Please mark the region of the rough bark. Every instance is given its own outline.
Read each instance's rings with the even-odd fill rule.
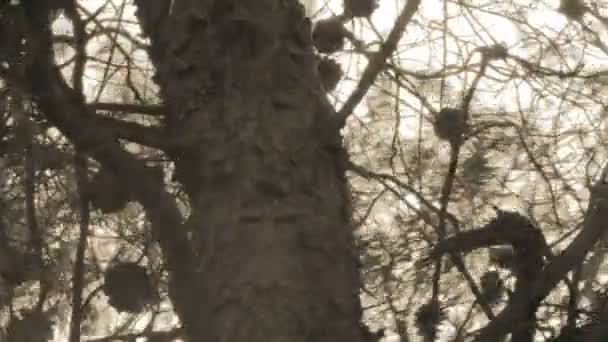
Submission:
[[[198,317],[194,323],[200,329],[191,340],[236,341],[363,341],[363,331],[359,328],[360,308],[358,297],[359,282],[352,235],[349,222],[350,212],[347,186],[340,160],[344,155],[339,143],[339,132],[324,129],[332,113],[321,90],[316,73],[314,54],[309,41],[310,28],[302,7],[295,1],[175,1],[170,17],[148,7],[148,2],[139,1],[139,15],[143,27],[152,39],[151,55],[158,71],[156,79],[161,87],[171,116],[166,119],[170,137],[196,136],[199,141],[169,150],[176,162],[178,179],[185,184],[194,210],[188,224],[199,259],[201,289],[197,296]],[[166,43],[164,50],[155,48]],[[159,31],[162,26],[171,31]]]

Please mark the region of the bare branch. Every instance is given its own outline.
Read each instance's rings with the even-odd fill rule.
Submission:
[[[418,8],[420,4],[421,0],[409,0],[396,20],[395,24],[382,48],[370,58],[369,63],[362,75],[360,80],[356,88],[338,112],[337,120],[338,122],[338,127],[343,127],[348,117],[364,97],[374,82],[376,78],[384,69],[386,65],[386,60],[392,55],[404,33],[407,26],[410,22]]]

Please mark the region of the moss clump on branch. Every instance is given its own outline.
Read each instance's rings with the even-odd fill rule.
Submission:
[[[377,0],[344,0],[344,14],[348,17],[370,17],[371,15],[376,9],[378,7]]]
[[[484,299],[489,303],[492,304],[496,303],[500,298],[504,289],[504,286],[502,280],[498,271],[494,270],[491,270],[486,272],[481,276],[480,281],[480,285]]]
[[[582,0],[560,0],[560,6],[558,9],[559,12],[565,15],[568,19],[575,20],[580,20],[586,12],[587,8],[584,4]]]
[[[427,303],[421,306],[416,313],[416,326],[418,330],[420,335],[429,338],[436,336],[439,326],[445,318],[445,313],[441,307],[438,301],[432,300]]]
[[[342,77],[343,73],[339,64],[334,60],[330,58],[324,58],[320,60],[318,66],[318,70],[321,81],[325,91],[330,92],[334,90]]]
[[[315,24],[312,35],[314,45],[319,52],[329,54],[337,52],[344,48],[346,35],[346,31],[339,17],[331,17],[331,18],[320,20]]]
[[[115,213],[123,209],[131,199],[130,192],[119,184],[118,184],[116,175],[111,171],[106,169],[102,169],[92,178],[87,187],[87,191],[92,204],[94,208],[98,209],[105,214]]]
[[[445,107],[447,108],[442,108],[438,114],[434,123],[434,127],[435,133],[439,139],[448,141],[451,143],[456,143],[461,142],[468,130],[468,127],[465,113],[461,109]]]
[[[123,312],[137,313],[142,311],[146,306],[154,303],[156,297],[151,280],[144,267],[132,262],[120,262],[108,268],[104,275],[104,292],[109,298],[109,304],[118,311]]]

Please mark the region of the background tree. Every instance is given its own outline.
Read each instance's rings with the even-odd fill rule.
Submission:
[[[606,8],[571,0],[558,3],[515,1],[482,4],[464,1],[308,1],[306,11],[296,0],[206,0],[85,2],[29,0],[8,2],[0,8],[1,141],[0,268],[3,332],[8,341],[55,340],[133,341],[142,336],[148,341],[360,341],[391,340],[501,341],[511,333],[511,340],[604,341],[606,316],[604,286],[605,147],[604,141]],[[359,323],[362,316],[373,332]]]

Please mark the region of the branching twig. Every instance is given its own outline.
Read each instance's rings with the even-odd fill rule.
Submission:
[[[386,61],[393,53],[397,47],[399,41],[403,35],[407,26],[410,22],[418,8],[420,4],[421,0],[408,0],[402,11],[399,15],[386,41],[378,52],[374,53],[369,60],[369,64],[363,72],[358,85],[339,111],[336,118],[338,123],[337,127],[343,127],[348,117],[364,97],[374,82],[376,78],[386,66]]]

